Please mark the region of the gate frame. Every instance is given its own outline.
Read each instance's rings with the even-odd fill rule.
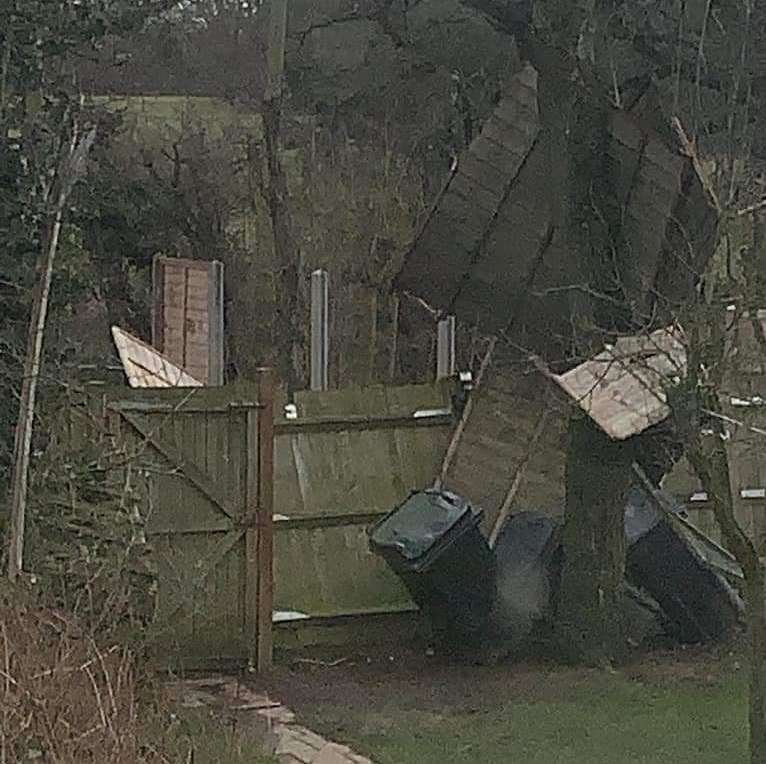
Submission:
[[[270,671],[273,661],[273,541],[274,467],[274,402],[276,389],[275,374],[272,368],[258,368],[257,401],[237,401],[237,386],[231,386],[232,398],[227,405],[228,410],[244,410],[245,424],[245,490],[242,503],[244,510],[241,514],[228,500],[195,462],[158,437],[135,417],[135,413],[170,412],[174,409],[166,404],[139,403],[127,397],[125,388],[104,390],[103,412],[109,432],[118,437],[123,421],[136,437],[178,468],[185,478],[232,522],[231,532],[241,531],[245,549],[244,584],[245,639],[248,645],[248,654],[244,657],[249,670],[261,673]],[[197,399],[188,406],[179,405],[177,411],[195,412],[214,411],[221,407],[200,405]],[[209,562],[211,571],[220,556],[220,549],[211,551]],[[225,387],[215,388],[193,388],[194,397],[207,390],[225,391]],[[232,543],[230,538],[225,545],[227,552]]]

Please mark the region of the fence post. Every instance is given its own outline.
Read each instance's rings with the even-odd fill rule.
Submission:
[[[312,390],[321,391],[328,389],[329,333],[329,303],[328,272],[319,268],[311,273],[311,342],[310,365],[310,385]]]
[[[273,548],[274,420],[275,375],[271,368],[259,369],[258,420],[258,494],[256,523],[257,527],[257,593],[256,670],[260,673],[271,670],[273,650]]]
[[[437,331],[437,364],[436,377],[437,381],[454,376],[455,372],[455,317],[450,315],[438,322]]]

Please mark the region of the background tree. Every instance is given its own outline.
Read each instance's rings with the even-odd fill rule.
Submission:
[[[4,182],[0,199],[0,247],[2,251],[3,285],[10,299],[3,313],[5,356],[18,356],[14,351],[22,343],[13,343],[24,321],[28,326],[23,374],[18,375],[20,389],[14,439],[11,502],[11,537],[8,574],[14,579],[21,570],[27,485],[37,388],[54,266],[62,237],[73,238],[73,232],[64,230],[66,213],[75,182],[82,173],[96,131],[83,127],[87,122],[74,77],[73,58],[93,48],[110,30],[133,28],[165,5],[158,2],[55,3],[43,0],[22,3],[15,0],[0,11],[0,49],[3,53],[0,74],[0,162]],[[36,286],[29,300],[29,287],[34,282]]]

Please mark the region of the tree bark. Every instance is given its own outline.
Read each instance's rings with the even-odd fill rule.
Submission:
[[[262,108],[267,174],[266,200],[272,228],[275,263],[277,271],[276,286],[276,316],[272,346],[277,352],[276,365],[282,381],[287,385],[288,393],[294,392],[303,380],[303,366],[301,360],[304,349],[303,317],[299,310],[300,273],[299,258],[291,233],[287,182],[280,155],[282,127],[282,110],[285,46],[288,11],[288,0],[273,0],[270,7],[269,38],[267,56],[268,75],[267,92]]]
[[[289,217],[287,184],[279,155],[280,141],[281,108],[275,100],[264,105],[263,113],[264,127],[264,141],[268,173],[266,198],[272,229],[276,274],[276,309],[275,313],[273,346],[277,354],[275,364],[279,370],[281,380],[287,385],[288,391],[293,392],[300,386],[302,374],[300,359],[303,348],[301,325],[303,316],[298,311],[299,300],[300,276],[297,253],[292,240]]]
[[[766,762],[766,608],[764,596],[764,573],[762,568],[747,581],[747,589],[748,624],[750,643],[749,723],[751,764]]]
[[[561,648],[566,659],[598,665],[606,665],[620,658],[625,650],[620,612],[620,591],[625,567],[624,504],[631,481],[632,448],[629,444],[612,442],[589,417],[577,415],[570,424],[569,441],[565,479],[566,487],[565,521],[562,540],[564,555],[557,623]]]
[[[707,436],[697,435],[687,452],[689,460],[707,493],[725,542],[741,566],[745,580],[749,645],[750,678],[749,691],[749,727],[751,764],[763,764],[766,760],[766,603],[764,599],[765,572],[755,546],[736,521],[726,445],[720,433]],[[717,401],[711,394],[706,402],[709,410],[718,411]]]

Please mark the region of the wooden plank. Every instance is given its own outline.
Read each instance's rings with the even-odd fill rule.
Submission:
[[[348,527],[356,525],[369,525],[373,524],[388,514],[388,510],[362,513],[353,512],[333,514],[290,516],[283,520],[275,520],[274,525],[275,533],[296,529],[308,529],[342,527]]]
[[[429,382],[421,384],[398,386],[376,385],[365,387],[350,387],[319,393],[308,391],[298,391],[295,395],[295,402],[304,419],[313,419],[323,416],[333,418],[351,418],[355,416],[380,417],[382,406],[384,416],[405,417],[420,409],[436,409],[450,406],[451,397],[454,392],[454,382],[435,383]]]
[[[396,429],[440,427],[453,425],[453,417],[451,413],[418,417],[410,416],[375,416],[319,417],[308,419],[278,422],[275,426],[276,435],[318,432],[322,433],[364,431]]]
[[[227,475],[228,455],[228,440],[226,431],[227,417],[221,411],[206,411],[207,421],[207,442],[206,457],[204,468],[208,475]]]
[[[246,484],[245,466],[246,434],[246,420],[241,407],[229,407],[227,418],[228,457],[226,475],[226,491],[232,505],[240,513],[245,512]]]
[[[180,450],[184,450],[189,447],[188,453],[190,457],[202,472],[209,475],[214,475],[215,473],[205,472],[205,466],[207,459],[208,441],[207,443],[208,429],[208,415],[207,413],[194,416],[183,416],[178,418],[183,420],[185,424],[183,431],[184,442],[178,444]]]
[[[195,406],[206,409],[227,410],[229,406],[240,406],[257,405],[257,386],[250,382],[242,382],[220,387],[203,387],[191,389],[170,388],[161,390],[141,389],[126,389],[123,385],[104,388],[112,408],[130,410],[137,404],[141,405],[145,411],[175,409],[181,411]]]
[[[183,607],[183,587],[185,578],[194,577],[195,585],[201,586],[218,563],[222,561],[225,557],[241,539],[243,534],[243,529],[239,528],[228,531],[223,536],[220,541],[213,545],[208,554],[196,561],[195,569],[177,573],[178,585],[181,595],[178,602],[164,614],[163,620],[168,621]],[[169,543],[172,539],[174,534],[165,534],[160,538],[165,538]],[[164,581],[166,587],[171,580],[165,576]]]
[[[142,437],[174,465],[179,468],[192,484],[213,502],[224,514],[233,519],[237,516],[228,500],[206,474],[190,461],[182,456],[176,448],[156,436],[153,430],[133,414],[126,411],[121,411],[122,417],[137,430]]]
[[[152,345],[162,353],[165,344],[164,329],[165,318],[164,317],[164,302],[165,294],[163,286],[165,278],[165,259],[159,256],[155,256],[153,260],[152,273],[153,287],[152,310]]]
[[[208,336],[209,350],[208,373],[208,384],[220,386],[224,384],[224,284],[223,263],[213,260],[209,276],[208,303]]]
[[[223,378],[223,267],[220,262],[157,257],[154,263],[154,281],[153,342],[156,347],[185,369],[193,368],[205,384],[222,385]]]
[[[263,407],[258,416],[258,549],[258,603],[257,660],[256,667],[259,672],[267,671],[271,668],[273,656],[273,558],[274,554],[273,523],[274,427],[274,411],[275,377],[272,369],[263,369],[260,373],[259,401]]]
[[[163,404],[148,403],[140,401],[124,401],[111,405],[114,412],[129,412],[145,414],[161,413],[179,415],[177,416],[200,414],[226,414],[233,408],[230,406],[225,406],[185,405],[179,408],[178,404],[167,403]],[[252,404],[256,409],[258,404]],[[167,388],[160,388],[164,390]]]
[[[245,413],[245,431],[244,454],[245,476],[245,502],[244,511],[248,521],[245,533],[245,569],[241,589],[244,599],[245,630],[248,647],[248,660],[250,666],[258,666],[259,598],[259,540],[260,528],[249,521],[259,513],[259,475],[260,461],[259,426],[260,410],[248,409]]]
[[[364,525],[352,525],[321,528],[297,528],[281,530],[279,522],[275,536],[276,551],[275,562],[275,595],[278,609],[294,610],[313,616],[345,616],[351,613],[379,608],[384,609],[406,607],[412,600],[402,582],[379,555],[372,554]]]
[[[204,271],[187,268],[185,269],[187,282],[189,290],[199,290],[205,295],[207,292],[209,276],[208,277],[210,263],[206,262],[207,267]]]

